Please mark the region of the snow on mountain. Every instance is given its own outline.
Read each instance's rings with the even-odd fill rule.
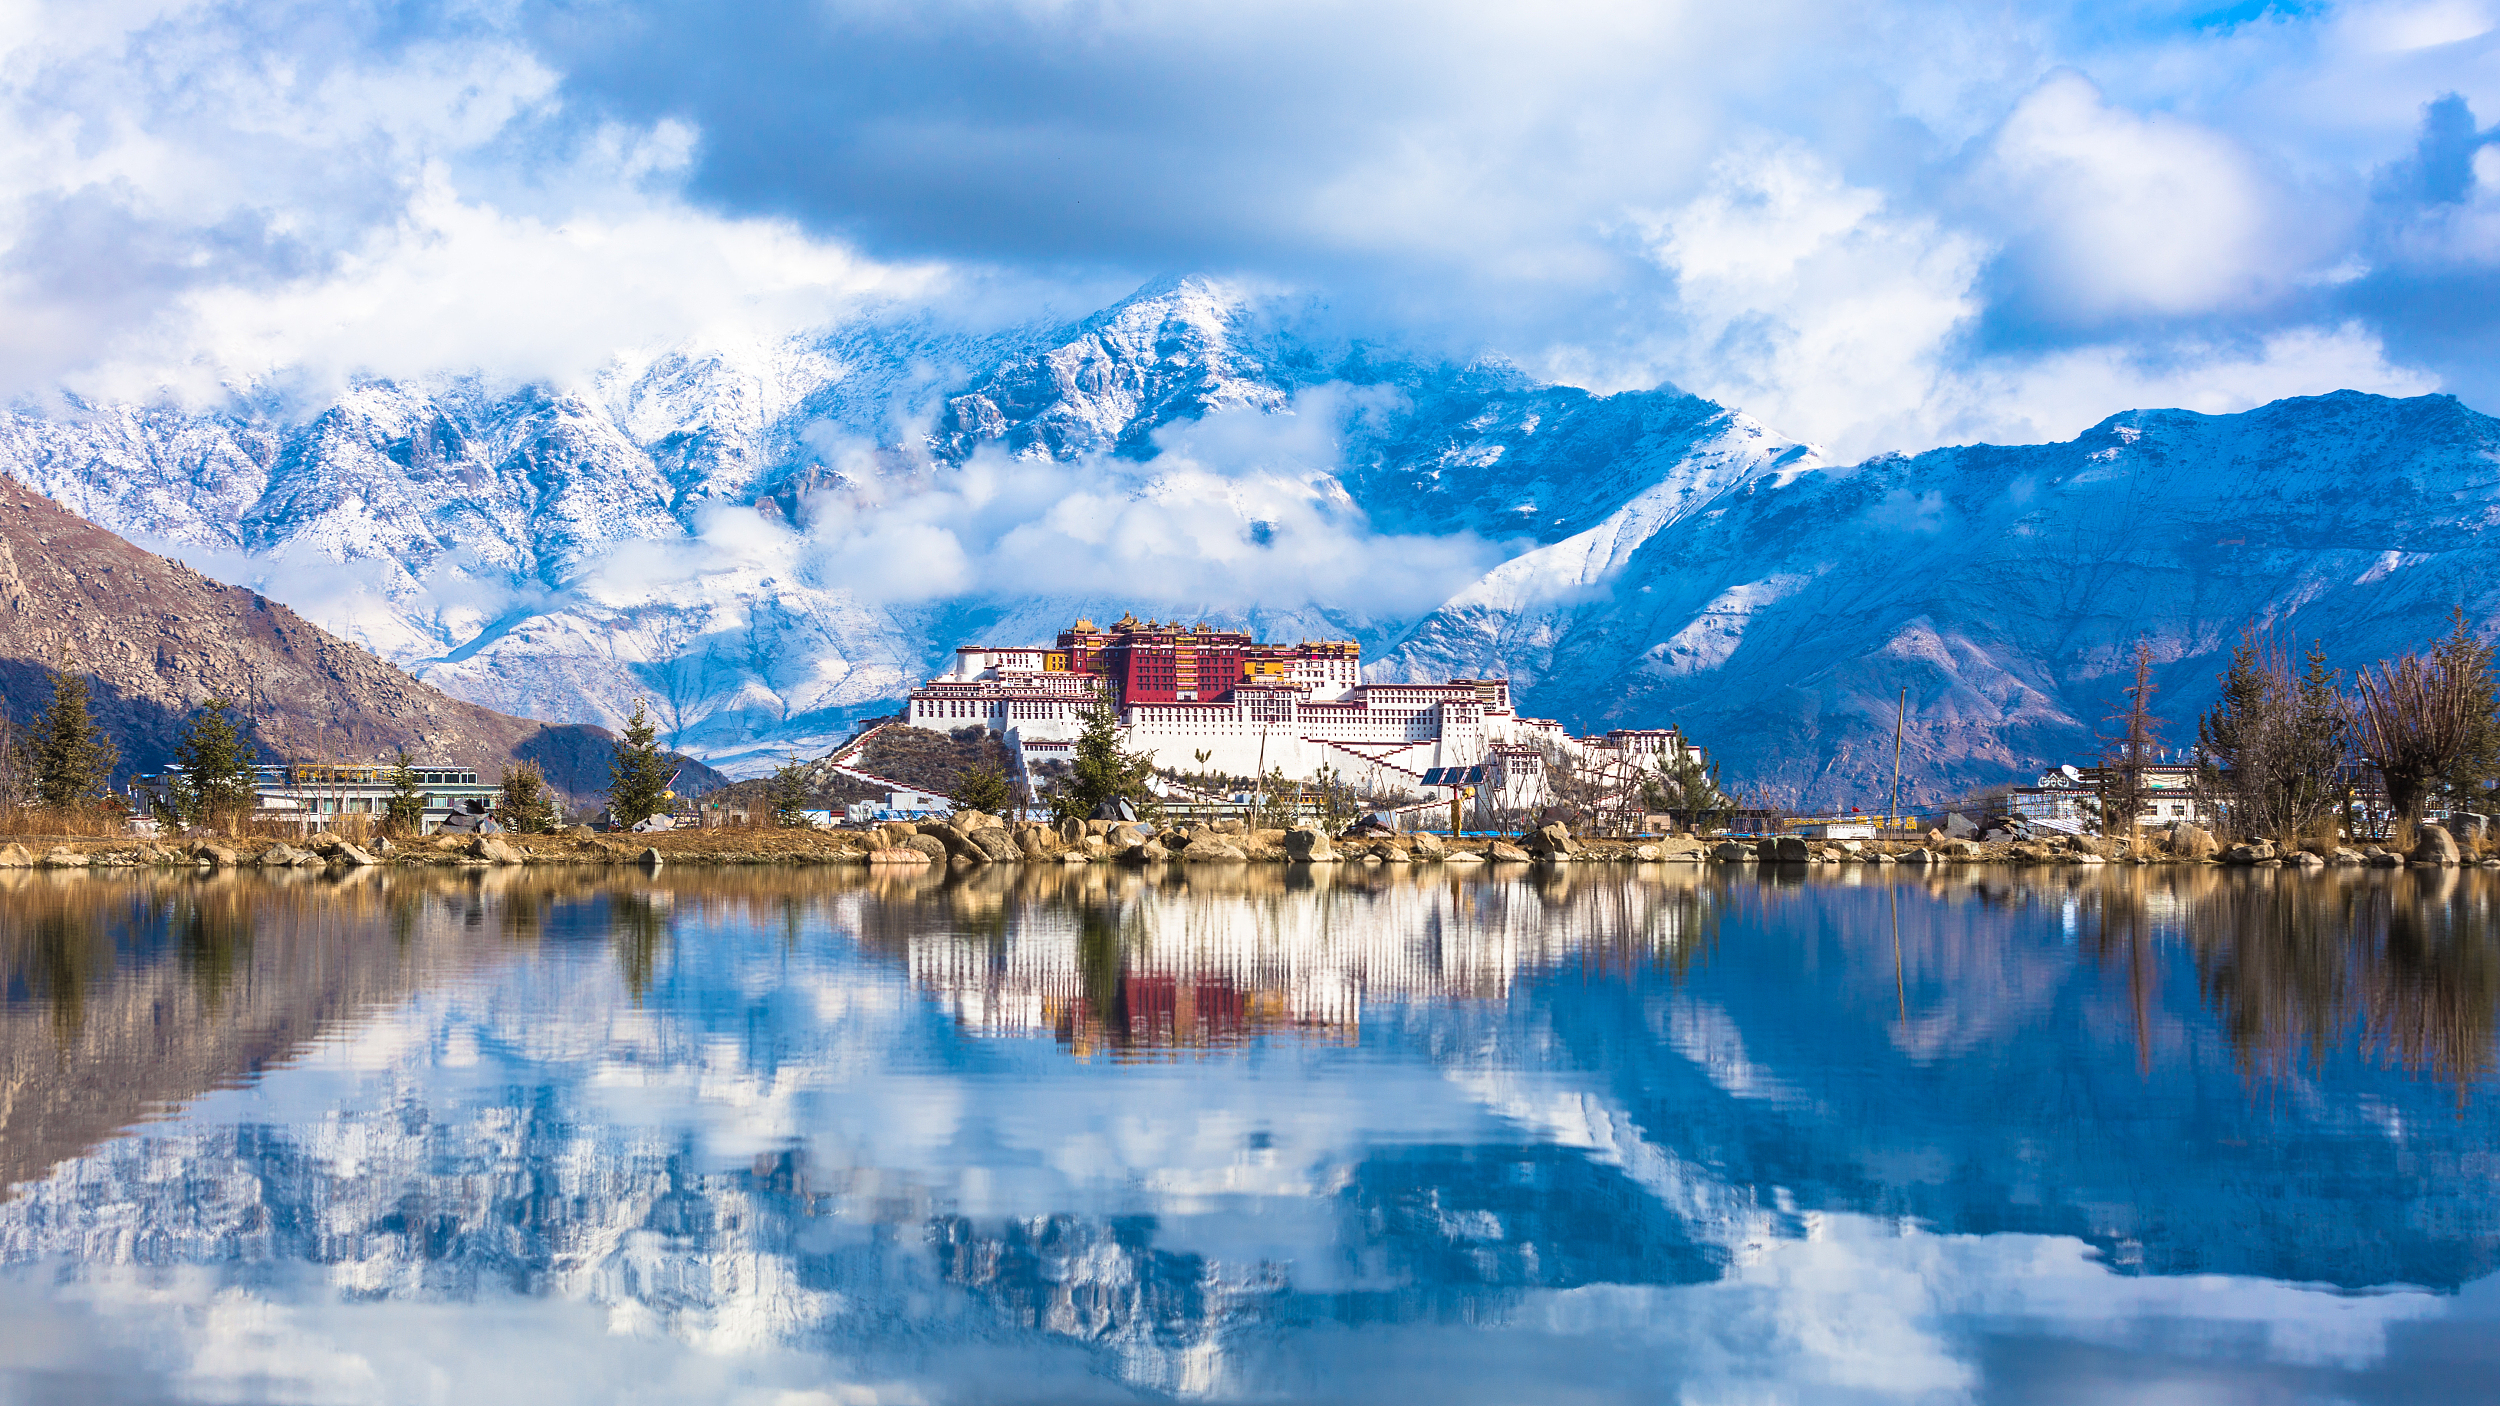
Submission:
[[[1508,671],[1527,702],[1587,728],[1675,719],[1718,746],[1727,771],[1784,800],[1880,799],[1888,784],[1895,707],[1908,688],[1906,790],[1931,799],[2090,752],[2121,699],[2134,640],[2151,642],[2170,742],[2186,744],[2239,631],[2253,623],[2303,643],[2317,639],[2347,668],[2422,646],[2456,604],[2484,623],[2500,613],[2500,424],[2442,395],[2398,400],[2344,391],[2220,417],[2160,409],[2118,414],[2067,444],[1943,449],[1844,468],[1797,462],[1733,485],[1714,503],[1649,529],[1635,510],[1507,563],[1417,627],[1381,671],[1393,677]]]
[[[1079,323],[973,333],[923,320],[868,323],[764,346],[681,348],[623,358],[586,386],[493,387],[473,378],[363,383],[304,414],[264,396],[219,413],[73,403],[0,415],[0,469],[118,532],[282,599],[446,690],[509,712],[613,724],[648,698],[673,744],[741,773],[824,747],[971,638],[1044,639],[1076,614],[1138,613],[1362,640],[1380,678],[1501,672],[1521,681],[1524,705],[1585,727],[1681,722],[1770,795],[1806,801],[1869,797],[1888,764],[1893,702],[1909,686],[1914,789],[1933,795],[2078,755],[2114,701],[2120,658],[2139,631],[2155,640],[2174,738],[2207,697],[2218,654],[2245,621],[2285,619],[2351,663],[2419,642],[2454,601],[2489,618],[2494,422],[2443,398],[2322,397],[2225,417],[2131,411],[2066,445],[1961,448],[1840,467],[1737,412],[1670,389],[1605,396],[1536,382],[1498,360],[1456,365],[1302,335],[1288,310],[1203,278],[1162,281]]]

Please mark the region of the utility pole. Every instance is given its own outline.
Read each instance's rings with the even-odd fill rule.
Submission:
[[[1893,775],[1890,797],[1888,801],[1886,829],[1897,828],[1898,821],[1897,817],[1903,737],[1906,719],[1906,705],[1908,689],[1905,684],[1901,692],[1899,710],[1897,714]]]

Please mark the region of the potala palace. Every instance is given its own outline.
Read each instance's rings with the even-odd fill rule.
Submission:
[[[1671,762],[1693,749],[1675,729],[1617,730],[1601,738],[1575,739],[1557,722],[1518,715],[1507,680],[1455,678],[1439,683],[1364,683],[1359,648],[1354,641],[1256,642],[1245,632],[1124,617],[1106,629],[1081,618],[1048,646],[969,645],[958,648],[953,667],[910,694],[908,720],[914,726],[947,732],[977,724],[999,733],[1024,768],[1070,757],[1086,711],[1104,700],[1115,706],[1129,749],[1152,754],[1162,768],[1245,776],[1281,769],[1289,779],[1311,780],[1324,766],[1367,789],[1422,789],[1423,774],[1437,768],[1487,766],[1489,786],[1514,793],[1533,786],[1547,755]]]

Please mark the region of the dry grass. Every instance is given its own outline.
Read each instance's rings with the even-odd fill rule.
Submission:
[[[128,818],[117,813],[23,805],[0,808],[0,836],[14,840],[119,838],[128,835]]]

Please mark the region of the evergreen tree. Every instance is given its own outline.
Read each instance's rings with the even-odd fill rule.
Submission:
[[[1062,818],[1090,818],[1099,807],[1113,800],[1127,799],[1143,819],[1160,810],[1147,783],[1153,772],[1152,756],[1128,752],[1120,746],[1118,716],[1107,699],[1098,695],[1094,705],[1084,712],[1081,735],[1074,745],[1071,769],[1053,798],[1053,810]]]
[[[2433,648],[2437,669],[2452,680],[2464,729],[2456,755],[2442,779],[2446,792],[2461,803],[2477,809],[2492,799],[2487,784],[2500,777],[2500,682],[2495,682],[2495,663],[2500,661],[2500,649],[2475,637],[2463,609],[2454,607],[2451,614],[2452,633]]]
[[[617,829],[628,829],[661,812],[670,798],[667,788],[675,770],[656,745],[656,728],[648,717],[644,703],[639,699],[613,761],[608,799],[611,822]]]
[[[195,711],[176,747],[174,775],[169,778],[169,797],[185,822],[233,829],[248,819],[257,802],[256,749],[227,715],[228,701],[214,697]]]
[[[805,828],[811,823],[805,815],[811,795],[805,770],[799,763],[793,762],[776,769],[770,783],[769,798],[775,823],[782,828]]]
[[[404,749],[397,755],[396,766],[392,776],[393,793],[386,805],[384,826],[388,832],[409,837],[422,833],[426,797]]]
[[[1660,793],[1656,809],[1684,815],[1687,826],[1697,830],[1705,827],[1731,805],[1719,786],[1719,769],[1715,761],[1705,766],[1690,750],[1681,750],[1672,764],[1661,768],[1660,783],[1649,787]]]
[[[502,774],[495,816],[498,824],[508,831],[521,834],[549,834],[561,824],[561,816],[555,796],[538,767],[530,762],[517,762],[506,766]]]
[[[33,797],[41,805],[61,811],[91,808],[109,795],[110,778],[119,754],[90,716],[86,680],[65,670],[55,670],[53,701],[37,721],[28,745]]]
[[[990,763],[969,767],[960,774],[948,797],[959,811],[972,811],[1000,814],[1012,804],[1011,788],[1003,769]]]
[[[2327,667],[2322,649],[2315,645],[2305,654],[2306,670],[2296,678],[2286,649],[2250,629],[2235,648],[2216,708],[2199,720],[2200,790],[2220,798],[2234,828],[2248,837],[2301,838],[2340,805],[2339,774],[2350,753],[2353,734],[2350,715],[2340,692],[2340,673]]]

